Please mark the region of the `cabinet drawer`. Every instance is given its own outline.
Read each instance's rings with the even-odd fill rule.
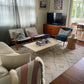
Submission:
[[[45,34],[51,34],[49,35],[54,36],[58,35],[59,31],[61,26],[64,26],[62,25],[58,25],[60,26],[56,25],[44,24],[44,28],[43,29]]]

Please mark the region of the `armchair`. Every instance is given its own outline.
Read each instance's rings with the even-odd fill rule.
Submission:
[[[56,39],[64,42],[63,45],[63,47],[66,41],[67,41],[67,37],[70,36],[70,35],[73,30],[72,28],[62,27],[61,28],[58,35],[56,35],[55,39],[56,37]]]
[[[28,40],[32,39],[30,38],[32,37],[26,37],[23,29],[21,28],[19,29],[9,29],[10,42],[10,43],[14,43],[16,47],[17,51],[18,49],[18,45],[17,44],[18,42],[22,42]]]
[[[14,50],[4,43],[2,42],[0,42],[0,84],[27,84],[28,83],[28,84],[34,84],[35,81],[35,84],[43,84],[43,63],[42,60],[39,57],[35,58],[35,60],[32,61],[30,61],[31,57],[27,54],[27,55],[25,55],[25,58],[24,55],[21,55],[17,53]],[[14,57],[16,56],[16,61]],[[21,62],[21,60],[24,61],[24,62]],[[13,58],[12,60],[10,60],[11,58]],[[10,67],[14,67],[14,68],[10,68]],[[14,60],[15,60],[15,63],[14,63]],[[8,65],[8,66],[5,66],[5,65]],[[10,68],[10,70],[7,69]],[[23,57],[24,59],[21,58]],[[8,59],[10,57],[10,59]],[[21,64],[21,66],[19,66]],[[25,59],[28,59],[28,60]],[[10,67],[7,67],[10,66]],[[8,58],[6,59],[6,58]],[[17,59],[17,58],[19,58]],[[25,62],[25,61],[27,61]],[[12,62],[10,63],[10,62]],[[5,63],[5,65],[4,64]],[[16,63],[18,63],[16,64]],[[21,63],[19,64],[19,63]],[[25,63],[23,64],[23,63]],[[15,67],[17,67],[15,68]],[[5,58],[5,59],[4,58]],[[6,60],[6,61],[5,60]],[[8,61],[8,62],[7,62]],[[14,64],[15,64],[15,65]],[[19,64],[19,65],[18,65]]]

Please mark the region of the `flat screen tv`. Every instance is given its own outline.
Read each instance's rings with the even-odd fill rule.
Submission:
[[[47,23],[49,24],[58,25],[62,25],[63,24],[63,20],[62,13],[47,13]]]

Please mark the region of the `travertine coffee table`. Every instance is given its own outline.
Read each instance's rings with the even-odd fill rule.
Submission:
[[[42,46],[40,46],[36,45],[36,42],[34,42],[23,45],[24,46],[33,51],[34,52],[39,52],[45,50],[54,46],[62,42],[53,38],[49,38],[47,39],[51,42]]]

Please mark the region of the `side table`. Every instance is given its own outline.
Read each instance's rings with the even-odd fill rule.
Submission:
[[[68,41],[67,48],[68,49],[74,50],[76,47],[77,37],[71,38],[72,37],[68,37]]]

